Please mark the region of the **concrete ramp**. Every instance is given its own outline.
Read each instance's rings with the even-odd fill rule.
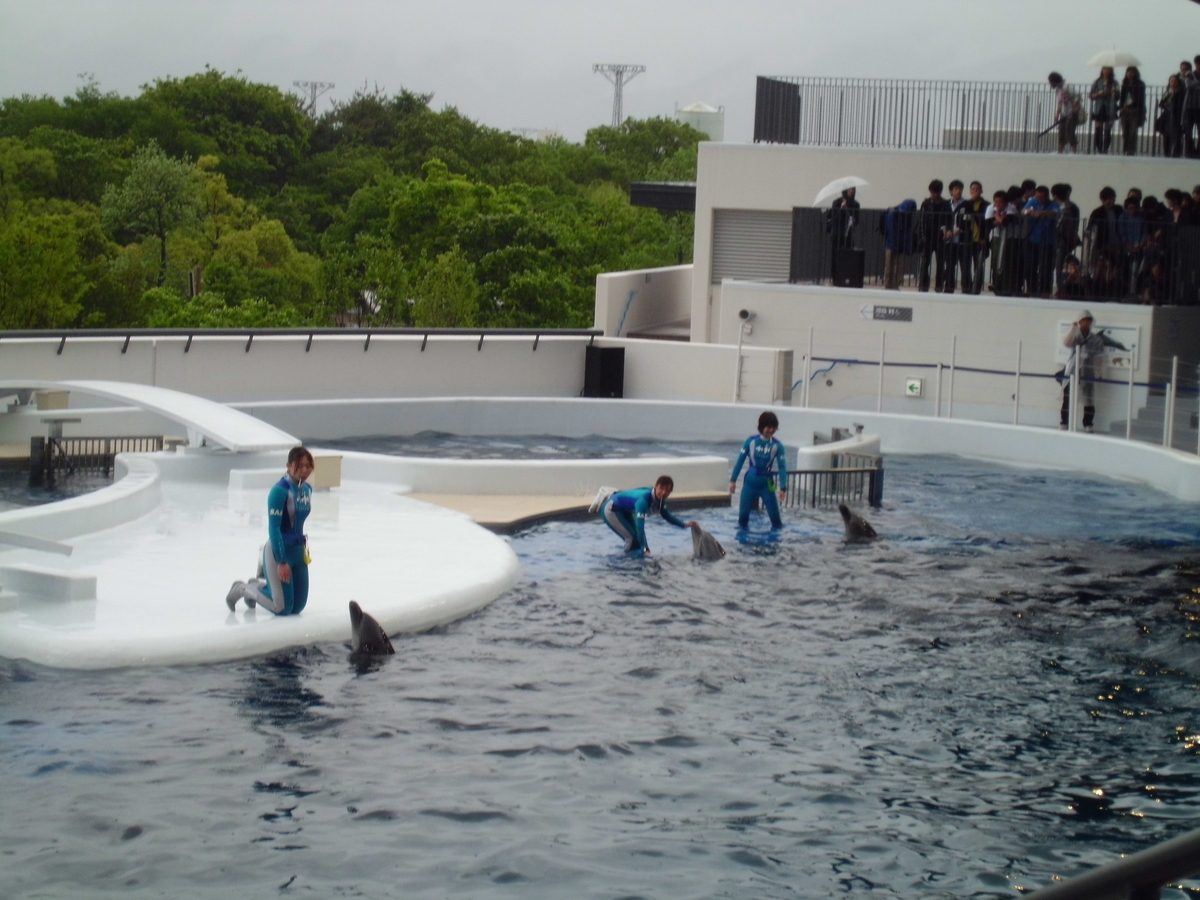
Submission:
[[[0,379],[0,393],[26,389],[71,391],[121,402],[155,413],[185,426],[193,443],[199,443],[198,437],[206,438],[207,442],[238,452],[288,449],[300,443],[299,439],[261,420],[217,402],[182,392],[154,386],[124,382],[92,380],[61,381]]]

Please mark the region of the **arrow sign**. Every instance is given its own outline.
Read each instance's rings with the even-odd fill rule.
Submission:
[[[866,305],[861,308],[860,313],[863,318],[869,320],[874,319],[874,307],[871,305]]]

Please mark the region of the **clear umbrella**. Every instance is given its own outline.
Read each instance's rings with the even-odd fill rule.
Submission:
[[[814,206],[827,205],[844,191],[850,188],[860,188],[870,186],[866,180],[857,176],[848,176],[832,181],[819,191],[813,202]]]
[[[1114,49],[1096,54],[1087,64],[1090,67],[1115,67],[1140,66],[1141,64],[1137,57],[1130,53],[1118,51]]]

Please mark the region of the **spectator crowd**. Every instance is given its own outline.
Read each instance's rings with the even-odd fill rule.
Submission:
[[[1051,297],[1067,300],[1091,299],[1159,304],[1174,302],[1171,279],[1200,265],[1200,184],[1189,194],[1176,188],[1165,191],[1162,201],[1131,187],[1121,203],[1113,187],[1101,189],[1098,206],[1084,217],[1074,201],[1070,184],[1040,185],[1031,179],[985,196],[984,186],[975,180],[965,187],[959,179],[950,182],[946,199],[940,179],[929,183],[929,196],[919,205],[911,199],[887,210],[880,221],[885,247],[884,288],[899,289],[910,257],[918,257],[917,290],[979,294],[986,288],[997,295]]]
[[[1161,136],[1161,144],[1154,144],[1165,157],[1200,158],[1200,62],[1199,55],[1192,62],[1182,61],[1177,72],[1170,75],[1166,87],[1158,98],[1147,97],[1147,88],[1136,66],[1126,68],[1123,79],[1117,82],[1113,67],[1105,65],[1085,96],[1067,86],[1062,74],[1051,72],[1048,79],[1055,92],[1055,121],[1049,130],[1058,129],[1058,152],[1078,152],[1078,127],[1091,119],[1093,129],[1091,149],[1093,153],[1106,154],[1112,152],[1114,127],[1119,125],[1121,130],[1121,152],[1128,156],[1137,155],[1139,148],[1139,138],[1148,120],[1153,122],[1153,133]]]

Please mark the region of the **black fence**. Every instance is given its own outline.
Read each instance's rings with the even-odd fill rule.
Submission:
[[[1056,152],[1060,143],[1056,123],[1056,93],[1045,83],[942,81],[765,76],[757,78],[754,141],[825,146],[1021,152]],[[1099,152],[1117,154],[1125,152],[1124,124],[1119,120],[1100,127],[1091,115],[1090,84],[1068,86],[1082,101],[1084,120],[1074,128],[1080,153]],[[1146,85],[1146,120],[1131,130],[1129,149],[1138,155],[1168,155],[1170,148],[1156,125],[1164,87]]]
[[[866,502],[873,507],[881,506],[883,487],[883,463],[881,457],[870,457],[842,454],[835,458],[833,468],[820,470],[789,470],[787,474],[787,490],[785,506],[813,508],[835,506],[842,503],[857,503]]]
[[[62,478],[80,475],[97,475],[107,478],[112,476],[116,454],[128,452],[154,452],[163,450],[163,436],[144,437],[113,437],[101,438],[79,437],[32,437],[30,444],[30,484],[37,486],[50,486]]]
[[[982,217],[939,212],[901,212],[875,209],[861,209],[849,212],[797,207],[793,211],[789,280],[793,283],[832,283],[848,287],[870,286],[954,292],[1134,302],[1161,305],[1195,305],[1200,302],[1200,226],[1177,226],[1175,222],[1115,217],[1115,228],[1103,214],[1089,227],[1089,216],[1085,215],[1076,230],[1060,229],[1058,221],[1012,216],[1000,227]],[[1071,257],[1078,261],[1077,271],[1072,275]],[[890,272],[887,243],[893,246]]]

